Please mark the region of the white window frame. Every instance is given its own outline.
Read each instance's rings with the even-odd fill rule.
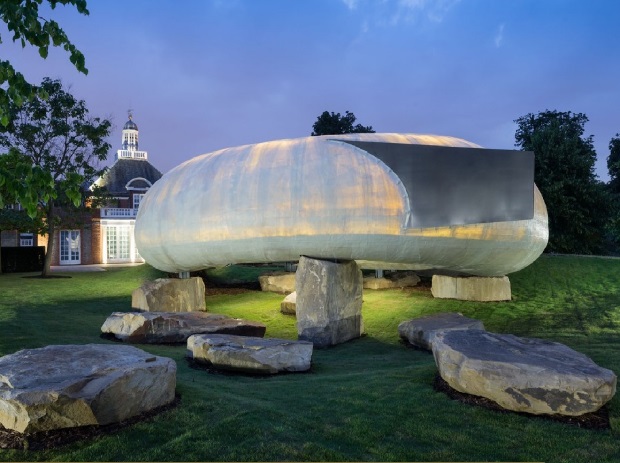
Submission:
[[[133,193],[133,209],[135,210],[139,209],[140,204],[145,195],[144,193],[140,194]],[[136,199],[138,200],[136,203]]]
[[[34,245],[34,234],[32,233],[20,233],[20,247],[33,247]]]

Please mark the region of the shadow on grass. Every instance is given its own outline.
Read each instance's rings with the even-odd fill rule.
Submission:
[[[367,336],[341,345],[314,351],[312,373],[256,378],[209,374],[191,368],[184,361],[184,347],[136,345],[149,352],[173,358],[177,363],[177,388],[183,396],[182,404],[170,412],[93,441],[72,444],[63,449],[34,452],[0,451],[3,460],[144,461],[365,461],[571,461],[589,463],[596,461],[620,461],[620,443],[616,431],[592,430],[464,405],[431,388],[436,369],[432,355],[404,347],[398,339],[397,326],[403,320],[434,312],[454,311],[483,320],[487,329],[556,340],[588,355],[601,365],[620,372],[620,343],[616,331],[615,309],[620,291],[620,262],[597,263],[546,258],[512,277],[514,301],[500,304],[483,304],[431,299],[427,291],[365,291],[364,314]],[[0,347],[2,353],[50,344],[99,342],[100,325],[112,311],[129,311],[131,292],[146,275],[143,270],[126,269],[57,281],[44,287],[38,281],[0,277]],[[207,296],[207,306],[210,311],[266,323],[268,337],[296,338],[295,318],[279,313],[280,294],[246,292],[239,294]],[[619,400],[613,399],[610,406],[611,421],[620,424]]]

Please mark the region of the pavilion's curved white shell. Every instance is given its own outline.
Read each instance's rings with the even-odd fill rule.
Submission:
[[[315,137],[275,141],[226,149],[193,158],[164,175],[148,192],[142,201],[136,221],[135,232],[138,249],[147,262],[155,267],[168,272],[189,271],[235,263],[296,261],[301,254],[317,258],[354,259],[367,268],[404,269],[439,268],[486,276],[501,275],[516,271],[530,264],[543,252],[548,239],[547,211],[540,192],[534,187],[534,219],[432,228],[404,228],[409,211],[409,199],[401,181],[382,161],[363,150],[339,140],[372,141],[466,147],[480,147],[459,138],[427,135],[399,134],[352,134],[348,135]]]

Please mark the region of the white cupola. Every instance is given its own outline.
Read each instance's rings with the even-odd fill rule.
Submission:
[[[128,113],[129,120],[125,124],[122,131],[122,148],[117,151],[117,159],[132,159],[147,160],[148,155],[146,151],[139,151],[138,136],[139,138],[138,126],[133,120],[133,116],[131,110]]]

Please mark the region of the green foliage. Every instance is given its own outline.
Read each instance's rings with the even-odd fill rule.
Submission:
[[[12,201],[18,200],[31,216],[50,207],[52,200],[63,199],[77,207],[82,202],[82,188],[85,182],[90,184],[102,171],[98,164],[106,159],[110,144],[106,141],[111,129],[110,120],[90,117],[85,103],[64,90],[60,81],[45,78],[40,86],[48,95],[47,99],[35,98],[19,107],[13,106],[9,126],[0,129],[0,147],[7,149],[8,153],[0,156],[0,202],[5,196]]]
[[[0,148],[5,148],[9,153],[0,156],[0,193],[0,201],[6,201],[3,197],[20,203],[31,216],[45,220],[49,237],[44,274],[49,270],[49,264],[54,241],[54,231],[59,218],[55,210],[56,206],[75,211],[82,203],[85,184],[90,184],[102,171],[98,164],[106,159],[110,144],[106,141],[111,129],[110,120],[90,117],[85,103],[64,90],[60,81],[45,78],[40,87],[47,95],[46,99],[37,97],[19,106],[12,105],[10,123],[5,127],[0,127]]]
[[[108,435],[47,451],[0,450],[1,461],[534,461],[584,463],[620,461],[620,395],[612,400],[609,410],[614,430],[592,430],[513,413],[503,413],[463,404],[433,390],[432,383],[436,370],[432,354],[405,347],[398,339],[397,326],[401,321],[434,312],[453,311],[482,320],[488,330],[562,342],[594,359],[601,366],[620,373],[620,259],[544,256],[529,267],[511,276],[513,302],[487,303],[433,299],[428,289],[364,291],[363,314],[367,336],[337,346],[314,350],[312,372],[259,377],[214,373],[190,368],[185,358],[185,346],[137,345],[141,349],[177,361],[177,390],[182,398],[178,408]],[[22,275],[0,275],[0,355],[52,344],[112,343],[99,337],[101,325],[112,311],[130,311],[132,290],[144,282],[163,275],[146,265],[91,273],[71,272],[72,279],[24,279]],[[278,312],[283,295],[249,291],[241,293],[206,296],[208,310],[267,323],[267,336],[296,339],[295,317]],[[221,277],[250,278],[246,268],[229,268],[224,272],[212,272]]]
[[[20,202],[33,220],[38,214],[38,196],[44,202],[49,201],[54,182],[50,173],[45,171],[39,166],[33,166],[29,157],[22,154],[11,146],[7,154],[0,154],[0,209],[6,205]]]
[[[620,194],[620,134],[617,133],[610,141],[609,146],[609,155],[607,159],[607,166],[610,179],[609,186],[612,193],[616,194]]]
[[[609,155],[607,159],[607,164],[610,180],[607,185],[609,197],[609,201],[611,210],[611,217],[607,228],[609,239],[613,248],[614,253],[620,252],[620,134],[616,134],[610,141],[609,146]]]
[[[540,190],[548,208],[550,237],[546,252],[589,254],[603,252],[606,225],[610,216],[609,199],[605,185],[597,179],[594,169],[596,158],[592,136],[584,137],[584,126],[588,119],[583,113],[545,111],[537,114],[528,114],[514,121],[519,125],[515,135],[516,146],[535,153],[535,182]]]
[[[338,113],[324,111],[313,125],[313,129],[312,136],[339,134],[356,133],[374,133],[372,126],[363,126],[360,124],[354,125],[356,118],[354,114],[348,111],[342,116]]]
[[[78,71],[87,74],[84,56],[69,40],[66,34],[56,21],[44,19],[39,14],[39,8],[45,0],[1,0],[0,5],[0,19],[5,23],[13,42],[20,41],[22,48],[29,44],[37,48],[41,57],[45,59],[48,54],[50,45],[56,47],[63,47],[69,54],[70,61]],[[27,82],[22,74],[15,70],[9,61],[0,60],[0,125],[7,127],[10,121],[10,109],[12,105],[20,106],[26,101],[30,101],[36,97],[46,99],[46,91]],[[85,0],[46,0],[52,10],[58,5],[73,5],[80,14],[89,15]]]
[[[0,210],[0,231],[5,230],[16,230],[20,232],[30,232],[37,233],[43,230],[44,226],[43,222],[34,218],[29,217],[26,211],[4,208]]]

